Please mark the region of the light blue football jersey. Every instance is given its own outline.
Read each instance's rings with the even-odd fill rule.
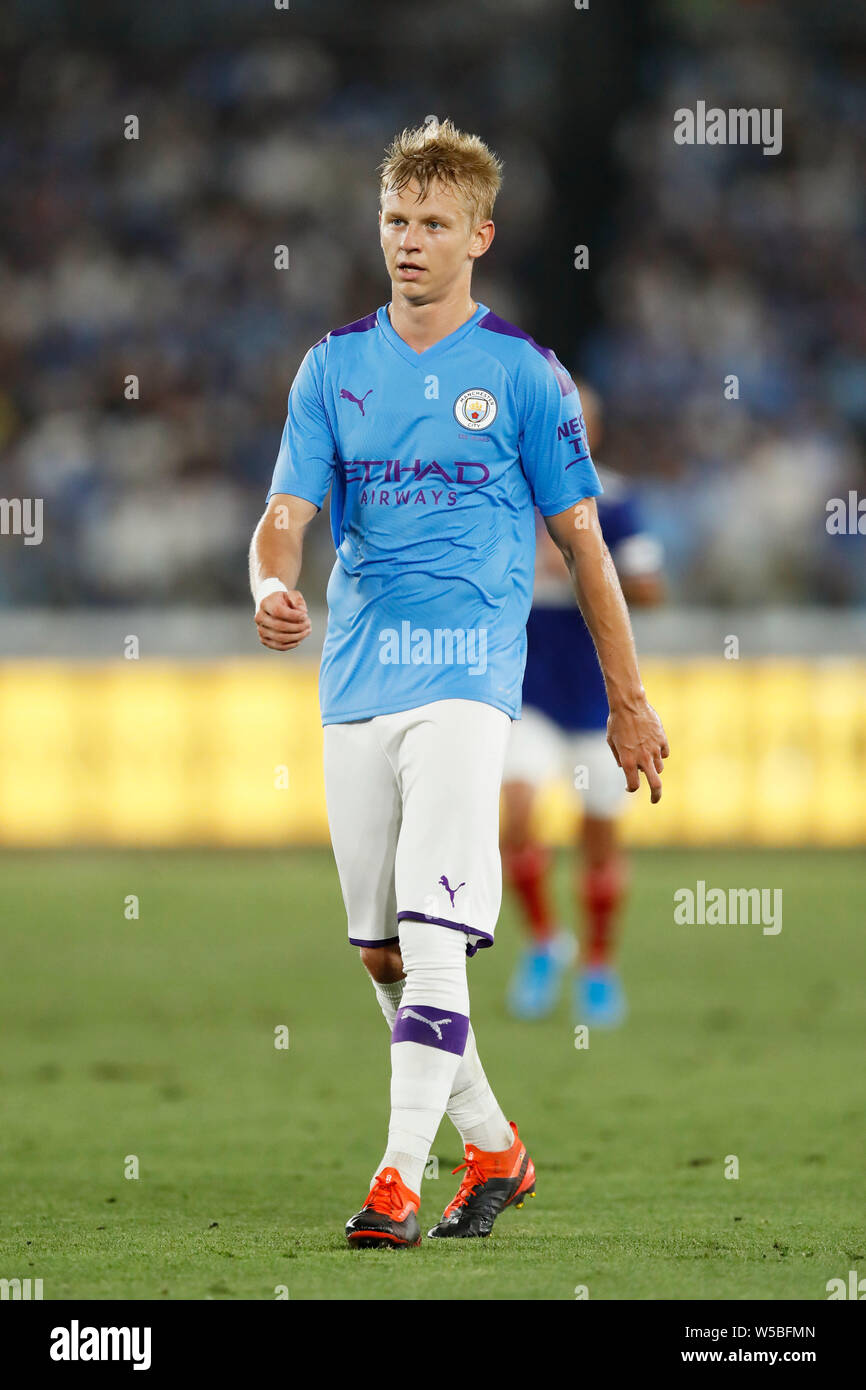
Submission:
[[[589,453],[577,387],[554,354],[480,304],[469,320],[423,353],[417,353],[393,330],[386,305],[357,322],[330,332],[307,352],[290,390],[287,416],[270,492],[296,495],[321,507],[331,491],[331,526],[337,554],[327,591],[329,617],[320,670],[322,724],[339,723],[410,709],[430,701],[457,698],[479,700],[519,718],[535,557],[534,505],[549,517],[603,491]]]

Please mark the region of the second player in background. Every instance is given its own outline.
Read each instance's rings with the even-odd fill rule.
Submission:
[[[609,710],[603,677],[588,630],[575,601],[564,559],[542,526],[538,526],[535,589],[527,630],[528,646],[521,719],[513,724],[504,772],[502,846],[504,874],[519,903],[522,924],[530,940],[520,954],[508,991],[507,1006],[515,1017],[535,1020],[553,1011],[574,963],[573,1010],[576,1021],[597,1026],[616,1026],[624,1019],[627,1005],[616,964],[619,919],[627,890],[628,868],[617,828],[626,794],[625,778],[605,740]],[[627,601],[631,607],[651,607],[663,601],[662,546],[644,527],[636,492],[622,476],[599,466],[604,492],[597,502],[599,519]],[[541,786],[559,777],[567,777],[584,812],[574,831],[573,897],[580,947],[572,929],[561,925],[551,882],[552,852],[535,834],[534,813]],[[591,386],[578,382],[591,453],[597,458],[602,429],[601,401]]]

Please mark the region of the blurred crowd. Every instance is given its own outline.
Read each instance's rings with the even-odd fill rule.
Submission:
[[[847,62],[797,45],[765,46],[740,40],[698,51],[674,47],[650,66],[646,98],[622,121],[615,140],[625,191],[615,217],[615,249],[602,287],[603,323],[582,352],[584,369],[607,401],[606,461],[644,480],[648,515],[664,543],[680,595],[711,602],[866,602],[862,537],[828,535],[826,500],[866,490],[863,444],[866,439],[866,206],[862,173],[866,165],[866,91],[863,48]],[[677,145],[672,138],[672,112],[695,106],[700,98],[710,107],[782,108],[783,149],[779,155],[764,155],[760,147]]]
[[[34,44],[6,79],[0,140],[0,495],[45,499],[45,543],[25,550],[0,543],[0,605],[246,602],[245,554],[278,448],[289,384],[305,350],[329,328],[357,318],[388,298],[376,233],[376,165],[392,132],[425,116],[410,85],[348,77],[324,37],[171,52],[144,66],[131,51]],[[866,580],[856,537],[828,537],[824,524],[826,499],[864,485],[862,442],[866,427],[866,280],[862,256],[866,102],[856,60],[813,51],[794,34],[769,48],[679,33],[673,8],[674,37],[647,54],[630,109],[609,133],[618,176],[605,213],[606,245],[590,249],[600,274],[596,318],[554,347],[570,368],[598,386],[607,404],[603,460],[639,481],[650,521],[665,543],[675,602],[849,602],[866,601]],[[545,74],[528,51],[523,92],[491,71],[480,93],[480,131],[506,159],[506,181],[496,214],[507,230],[476,283],[476,296],[532,333],[537,309],[521,271],[555,209],[556,190],[535,132],[546,114],[536,106],[532,125],[520,103]],[[710,105],[783,107],[785,144],[776,158],[749,147],[682,147],[673,141],[673,111],[702,97]],[[333,557],[326,526],[313,535],[305,588],[319,598]],[[738,398],[725,399],[725,381],[738,379]],[[138,139],[125,139],[130,115],[138,119]],[[285,245],[289,267],[274,264]]]

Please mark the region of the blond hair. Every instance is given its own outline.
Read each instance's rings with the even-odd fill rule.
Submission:
[[[386,193],[402,191],[410,182],[418,183],[420,190],[419,201],[425,197],[436,180],[460,193],[467,206],[473,226],[492,217],[494,203],[502,181],[502,163],[479,137],[461,132],[447,119],[440,123],[434,119],[414,129],[405,129],[393,139],[380,166],[380,204]]]

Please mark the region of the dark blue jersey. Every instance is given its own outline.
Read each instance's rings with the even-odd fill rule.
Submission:
[[[606,691],[594,644],[576,602],[571,582],[563,562],[560,577],[538,571],[535,592],[527,627],[527,660],[523,688],[523,704],[538,709],[566,731],[604,730],[609,712]],[[636,496],[621,477],[604,468],[597,469],[605,491],[596,499],[602,532],[619,574],[634,576],[656,573],[661,567],[661,546],[643,530]]]

